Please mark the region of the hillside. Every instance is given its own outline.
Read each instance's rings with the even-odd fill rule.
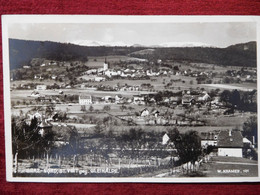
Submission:
[[[97,56],[118,55],[126,55],[133,52],[140,50],[140,48],[136,47],[116,47],[94,46],[89,47],[85,46],[81,46],[68,43],[61,43],[46,41],[31,41],[25,40],[9,39],[9,46],[10,64],[10,68],[13,69],[21,67],[25,65],[29,65],[30,61],[34,58],[44,58],[49,60],[66,61],[76,60],[83,61],[87,61],[89,56]]]
[[[233,45],[226,48],[201,47],[186,47],[164,48],[157,48],[151,53],[144,53],[143,51],[131,53],[130,56],[144,58],[151,60],[161,59],[163,60],[170,59],[168,60],[183,61],[200,62],[207,63],[223,65],[252,67],[256,67],[256,42],[249,42],[249,43]]]
[[[200,47],[177,47],[171,48],[167,47],[165,48],[161,47],[157,48],[137,47],[125,47],[87,46],[83,46],[66,43],[61,43],[46,41],[31,41],[25,40],[9,39],[9,43],[10,65],[11,69],[19,68],[25,65],[29,65],[30,61],[34,58],[44,58],[49,60],[66,61],[76,60],[83,61],[87,61],[89,56],[125,55],[128,55],[134,57],[144,58],[155,61],[158,59],[167,60],[200,62],[207,63],[211,63],[215,64],[237,66],[256,67],[256,42],[252,42],[230,46],[226,48]]]

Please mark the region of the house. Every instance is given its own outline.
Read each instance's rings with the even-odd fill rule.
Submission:
[[[244,147],[248,148],[252,148],[253,146],[251,141],[246,138],[243,138],[243,143]]]
[[[140,116],[144,117],[149,116],[150,113],[148,109],[146,108],[144,109],[140,112]]]
[[[39,92],[35,91],[33,91],[30,96],[31,97],[40,97],[40,96]]]
[[[159,117],[158,116],[160,112],[158,110],[154,110],[150,113],[155,117]]]
[[[45,85],[37,85],[36,88],[36,90],[46,90],[47,86]]]
[[[172,105],[177,105],[178,103],[179,101],[180,103],[180,98],[175,96],[173,96],[169,98],[169,103],[174,104]]]
[[[210,95],[209,97],[208,93],[205,92],[203,95],[198,97],[198,101],[204,102],[210,100]]]
[[[113,76],[121,75],[119,74],[122,72],[118,71],[120,72],[112,70],[108,69],[109,70],[106,70],[104,74],[110,78]]]
[[[144,96],[138,95],[133,95],[133,103],[132,101],[133,104],[144,105],[145,104],[145,100]]]
[[[166,132],[162,138],[162,145],[166,145],[170,139],[170,138],[167,134]]]
[[[92,96],[90,95],[80,95],[79,98],[79,104],[84,105],[88,104],[92,104],[93,103]]]
[[[104,96],[103,98],[106,103],[110,103],[114,102],[114,98],[111,96]]]
[[[115,96],[115,103],[117,104],[124,103],[124,99],[122,95],[120,94],[119,94]]]
[[[219,133],[217,146],[218,148],[218,156],[227,156],[238,157],[242,157],[243,139],[243,135],[242,137],[241,131],[237,130],[223,130]]]
[[[40,137],[44,137],[45,134],[49,133],[52,129],[52,124],[46,121],[46,119],[42,120],[42,121],[38,126],[39,130],[38,133],[42,136]]]
[[[182,98],[182,105],[190,105],[195,103],[196,101],[194,100],[196,99],[189,95],[184,95]]]
[[[207,148],[205,147],[212,146],[217,146],[218,137],[218,133],[216,132],[201,132],[201,136],[200,134],[201,140],[201,146]]]
[[[95,78],[94,76],[94,81],[98,82],[105,81],[105,78],[104,77],[100,77],[96,76]]]

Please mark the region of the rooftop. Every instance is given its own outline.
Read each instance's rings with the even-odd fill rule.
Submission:
[[[235,130],[223,130],[219,133],[217,146],[220,147],[230,147],[232,148],[243,147],[243,137],[241,133],[241,131]]]
[[[91,95],[80,95],[79,98],[82,99],[87,99],[91,100],[92,99]]]

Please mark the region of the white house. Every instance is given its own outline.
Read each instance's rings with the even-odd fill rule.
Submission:
[[[142,110],[140,116],[145,117],[150,115],[148,114],[150,114],[148,109],[146,108]]]
[[[162,145],[166,145],[170,139],[168,135],[166,134],[168,133],[165,133],[162,139]]]
[[[210,99],[210,95],[209,97],[208,93],[204,93],[203,95],[198,97],[198,101],[208,101]]]
[[[119,75],[118,72],[119,71],[115,71],[113,70],[108,69],[103,73],[107,76],[110,77]]]
[[[37,85],[36,88],[36,90],[46,90],[47,86],[45,85]]]
[[[88,104],[92,104],[93,103],[92,96],[90,95],[80,95],[79,98],[79,104],[84,105]]]
[[[106,78],[102,77],[95,76],[94,79],[94,81],[98,82],[105,81],[105,79]]]
[[[219,133],[217,146],[218,148],[218,156],[227,156],[238,157],[242,157],[243,139],[243,135],[242,137],[241,131],[235,130],[223,130]]]
[[[133,103],[132,101],[133,104],[144,105],[145,103],[145,101],[144,96],[137,95],[133,95]]]

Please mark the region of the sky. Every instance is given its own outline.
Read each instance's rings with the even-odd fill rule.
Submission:
[[[57,24],[45,23],[11,23],[8,27],[9,38],[30,40],[51,41],[67,43],[68,42],[73,42],[81,40],[88,40],[107,43],[122,42],[128,45],[138,44],[145,45],[156,45],[171,42],[198,42],[217,47],[226,47],[234,44],[252,41],[256,41],[256,24],[252,22],[230,22],[200,23],[195,23],[116,23],[87,23],[75,24],[61,23]]]

